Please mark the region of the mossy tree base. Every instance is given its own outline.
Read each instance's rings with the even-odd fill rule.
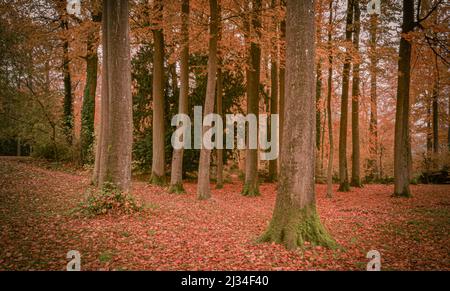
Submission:
[[[256,197],[260,196],[260,194],[259,187],[256,185],[251,185],[250,183],[246,183],[244,186],[244,187],[241,194],[246,197]]]
[[[170,185],[169,189],[169,193],[174,194],[183,194],[187,192],[185,190],[182,183],[175,183],[177,184]]]
[[[362,183],[360,182],[362,181],[352,181],[350,185],[351,187],[358,188],[362,188],[364,187]]]
[[[399,198],[412,198],[412,195],[410,189],[409,184],[405,183],[403,185],[399,186],[395,185],[394,189],[394,193],[392,196],[392,197]]]
[[[398,193],[394,193],[392,196],[392,197],[397,198],[412,198],[412,196],[410,192],[404,191],[406,192]]]
[[[267,231],[259,239],[260,242],[273,242],[284,245],[287,249],[292,250],[303,247],[305,242],[333,249],[338,247],[338,245],[330,235],[322,224],[314,206],[311,206],[300,210],[292,208],[281,213],[275,213]]]
[[[341,183],[339,187],[338,192],[350,192],[350,186],[348,182],[343,182],[345,183]]]
[[[209,199],[211,198],[211,194],[209,193],[201,193],[197,195],[197,199],[200,201],[210,200]]]
[[[216,189],[223,189],[224,187],[223,183],[217,183],[216,185]]]
[[[154,173],[152,173],[149,183],[153,185],[160,186],[164,186],[166,185],[166,181],[165,176],[160,176]]]

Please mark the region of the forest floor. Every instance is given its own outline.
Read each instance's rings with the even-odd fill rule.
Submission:
[[[146,211],[130,215],[109,215],[92,218],[81,218],[73,216],[72,211],[83,198],[89,183],[89,173],[56,169],[47,164],[29,159],[0,158],[0,270],[65,270],[67,262],[66,255],[69,250],[78,250],[81,254],[81,270],[365,270],[368,260],[365,255],[371,250],[378,250],[381,254],[382,270],[450,270],[450,185],[424,185],[412,186],[414,198],[408,199],[390,198],[394,187],[387,185],[367,185],[361,189],[354,189],[348,193],[336,193],[333,199],[325,199],[325,185],[317,185],[317,204],[321,219],[342,248],[333,250],[307,245],[302,250],[287,251],[280,245],[256,242],[257,238],[264,232],[271,218],[276,195],[275,184],[261,184],[261,197],[247,198],[240,195],[242,184],[238,181],[227,185],[221,190],[213,190],[213,198],[208,201],[197,201],[195,193],[196,185],[190,182],[185,185],[188,194],[168,194],[166,189],[149,185],[143,182],[133,182],[133,194],[146,205]]]

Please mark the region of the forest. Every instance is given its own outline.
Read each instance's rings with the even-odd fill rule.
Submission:
[[[163,271],[412,270],[450,270],[450,161],[449,2],[442,0],[34,0],[0,0],[0,270],[140,270]]]

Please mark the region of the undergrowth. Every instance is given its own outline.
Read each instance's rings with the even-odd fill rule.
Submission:
[[[90,188],[87,192],[85,200],[81,202],[75,210],[75,212],[89,216],[95,216],[109,214],[130,214],[142,211],[144,209],[131,194],[122,192],[112,183],[105,183],[101,189],[96,189]]]

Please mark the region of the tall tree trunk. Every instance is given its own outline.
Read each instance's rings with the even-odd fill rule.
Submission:
[[[353,69],[352,94],[352,169],[351,186],[358,187],[362,187],[361,179],[360,174],[360,148],[359,125],[359,110],[360,88],[360,66],[359,62],[354,62]],[[355,50],[359,53],[360,31],[360,16],[361,14],[359,0],[353,0],[354,12],[353,38],[353,42]]]
[[[379,163],[379,175],[381,179],[382,177],[383,179],[384,175],[383,160],[385,148],[382,144],[380,144],[380,148]]]
[[[281,149],[282,144],[284,140],[284,123],[285,117],[284,119],[285,97],[285,64],[280,63],[279,78],[280,87],[279,88],[280,92],[279,99],[279,148]],[[282,153],[280,149],[280,151],[278,159],[278,176],[280,172],[281,158]]]
[[[208,76],[204,110],[204,117],[214,112],[214,108],[216,84],[217,65],[218,61],[217,53],[218,39],[218,29],[220,18],[218,4],[218,0],[209,0],[210,8],[210,26],[209,30],[210,36],[209,45],[208,68]],[[210,184],[210,168],[211,150],[207,149],[203,146],[202,147],[200,157],[198,177],[197,196],[199,200],[209,199],[211,197]],[[203,126],[203,136],[210,128]]]
[[[103,54],[102,85],[101,129],[100,136],[98,184],[101,188],[107,181],[126,193],[130,190],[131,182],[132,136],[132,107],[131,84],[131,68],[129,26],[128,20],[129,10],[127,0],[109,1],[103,0]]]
[[[80,136],[81,154],[81,161],[83,164],[92,162],[92,157],[94,138],[94,126],[95,106],[95,102],[97,82],[98,58],[97,50],[98,46],[96,42],[97,35],[97,31],[90,31],[88,37],[87,44],[86,67],[86,81],[83,98],[81,117],[81,132]]]
[[[320,165],[321,161],[320,157],[321,135],[321,121],[322,123],[321,114],[321,110],[320,106],[322,91],[322,75],[321,60],[317,63],[316,76],[316,109],[317,107],[316,116],[316,159],[315,172],[316,182],[322,178],[322,174],[320,170]]]
[[[436,64],[436,74],[434,82],[433,90],[432,107],[433,129],[433,150],[434,154],[438,154],[439,152],[439,105],[438,101],[439,97],[439,83],[438,68]],[[436,58],[436,63],[437,61],[437,56],[435,56]]]
[[[286,64],[285,57],[285,50],[280,50],[280,57],[279,80],[279,136],[279,148],[281,149],[283,143],[284,137],[284,123],[285,117],[284,119],[285,105],[285,68]],[[280,41],[285,43],[286,37],[286,23],[284,19],[280,24]],[[281,157],[282,153],[280,149],[278,160],[278,165],[280,168],[281,162]],[[278,169],[278,174],[279,174],[281,169]]]
[[[260,73],[261,51],[260,45],[258,42],[260,38],[261,19],[260,13],[262,5],[261,0],[252,0],[252,9],[250,25],[250,32],[255,30],[256,36],[250,35],[248,36],[252,39],[256,37],[258,41],[251,41],[250,45],[249,60],[249,66],[247,70],[247,114],[254,114],[258,120],[259,112],[259,93]],[[247,141],[246,160],[245,182],[242,195],[247,196],[260,196],[258,181],[258,149],[249,149],[249,142],[250,134],[247,130]]]
[[[279,81],[278,68],[278,64],[275,60],[271,65],[272,66],[271,71],[271,96],[270,111],[271,115],[274,114],[278,114],[278,85]],[[269,163],[269,175],[268,180],[269,182],[273,182],[277,180],[278,167],[277,166],[278,162],[278,158],[274,160],[270,160]]]
[[[428,94],[425,95],[426,117],[426,154],[424,154],[424,158],[425,170],[426,174],[429,175],[431,174],[432,154],[433,150],[432,129],[432,118],[431,105],[431,101],[429,98]],[[426,178],[426,182],[428,183],[428,175]]]
[[[450,153],[450,95],[449,93],[448,108],[449,106],[448,111],[448,122],[447,120],[448,124],[448,149]]]
[[[222,59],[219,52],[218,65],[216,85],[216,95],[217,101],[216,110],[218,115],[223,119],[223,94],[224,96],[223,89],[223,80],[224,78],[222,69],[223,63]],[[222,148],[217,148],[216,151],[217,164],[216,175],[216,189],[223,189],[223,170],[224,158],[223,154],[224,152]],[[219,20],[218,27],[218,47],[222,39],[222,25]],[[218,15],[221,16],[221,7],[222,6],[218,5]],[[220,51],[219,47],[217,51]]]
[[[222,70],[220,67],[217,72],[217,114],[223,118],[223,75]],[[223,149],[216,149],[217,159],[217,168],[216,185],[216,189],[222,189],[223,187]]]
[[[432,169],[433,160],[434,142],[434,118],[433,120],[434,114],[434,91],[435,87],[433,87],[431,95],[427,92],[425,96],[426,118],[426,130],[427,128],[426,137],[426,145],[425,166],[425,170],[428,175],[431,173]],[[421,4],[419,14],[419,18],[424,18],[428,14],[430,7],[430,0],[424,0],[419,4]],[[429,22],[433,17],[427,21],[425,22]]]
[[[432,120],[432,101],[428,98],[430,97],[427,93],[426,98],[426,104],[427,114],[426,118],[427,132],[426,131],[427,136],[426,140],[427,158],[431,160],[432,156],[433,146],[433,139]]]
[[[66,38],[63,43],[63,75],[64,91],[63,114],[63,129],[66,139],[69,144],[72,144],[73,136],[73,98],[72,89],[70,68],[69,63],[70,63],[69,50],[69,42]],[[61,29],[68,31],[68,21],[64,19],[61,23]]]
[[[332,247],[335,243],[321,223],[316,210],[314,174],[315,146],[315,114],[316,106],[314,96],[315,21],[314,17],[315,5],[314,1],[287,0],[287,35],[286,82],[287,86],[284,129],[289,131],[290,135],[285,135],[282,147],[281,168],[277,198],[273,216],[268,229],[261,239],[263,241],[271,241],[283,244],[289,249],[294,249],[308,241],[314,244]]]
[[[270,114],[278,114],[278,90],[279,78],[278,69],[279,71],[278,60],[279,49],[278,40],[278,25],[276,17],[271,20],[273,20],[273,28],[275,32],[275,36],[272,38],[271,43],[272,47],[271,54],[271,72],[270,70],[271,78],[271,87]],[[269,174],[268,181],[271,182],[275,181],[277,178],[277,166],[278,160],[269,160]],[[276,7],[276,1],[272,0],[271,5],[274,10]]]
[[[378,67],[377,45],[378,23],[378,14],[373,14],[370,18],[370,41],[369,45],[370,63],[370,112],[369,135],[369,149],[368,172],[368,176],[370,180],[379,180],[380,178],[378,167],[378,149],[379,145],[378,136],[378,113],[377,90],[377,79]]]
[[[450,95],[449,93],[448,106],[448,122],[447,120],[448,124],[448,149],[450,153]]]
[[[343,70],[342,92],[341,103],[341,117],[340,124],[339,147],[339,168],[340,184],[339,191],[346,192],[350,190],[348,175],[347,156],[347,138],[348,116],[348,108],[349,86],[349,80],[351,65],[351,58],[349,48],[346,52],[346,57]],[[352,40],[353,20],[353,0],[348,0],[347,3],[346,36],[346,42],[350,44]]]
[[[153,72],[153,115],[152,134],[153,138],[152,151],[152,171],[150,183],[157,185],[163,185],[166,183],[165,176],[165,136],[164,113],[164,89],[165,85],[164,80],[164,39],[162,26],[163,10],[163,0],[155,0],[153,8],[153,26],[152,30],[154,41]]]
[[[22,145],[20,136],[18,136],[17,139],[16,155],[17,156],[19,157],[22,156],[22,150],[21,152]]]
[[[103,96],[107,96],[107,86],[106,71],[107,65],[106,63],[107,51],[104,46],[106,44],[102,36],[102,63],[101,80],[101,84],[100,111],[100,122],[96,133],[95,128],[95,111],[94,114],[94,133],[96,134],[95,143],[94,148],[95,146],[95,153],[94,166],[93,173],[91,179],[91,184],[97,186],[98,186],[99,182],[101,163],[102,156],[103,138],[103,128],[107,121],[106,116],[108,114],[104,114],[108,107],[108,99]],[[107,25],[103,14],[104,8],[102,3],[106,1],[102,1],[101,15],[101,19],[96,19],[101,22],[102,33],[105,33],[106,31],[105,25]],[[95,106],[95,97],[94,99],[94,108]],[[98,60],[97,62],[97,69],[98,67]]]
[[[395,134],[394,161],[394,196],[407,197],[411,197],[410,186],[411,156],[411,150],[409,126],[410,106],[410,96],[411,45],[402,35],[400,44],[398,68],[398,79],[397,100],[396,111]],[[403,15],[402,34],[410,33],[414,27],[414,0],[403,0]]]
[[[320,166],[319,170],[323,179],[322,181],[325,183],[326,183],[326,177],[322,176],[324,175],[324,166],[325,148],[324,150],[325,140],[326,126],[328,118],[326,111],[327,110],[325,106],[323,109],[323,117],[321,129],[321,133],[320,158]],[[326,103],[323,105],[326,106]]]
[[[320,57],[316,65],[316,112],[316,159],[315,172],[316,182],[323,182],[323,175],[321,166],[322,162],[321,155],[321,150],[322,116],[321,112],[322,78],[322,60]],[[316,33],[317,42],[320,45],[322,41],[321,37],[323,10],[323,1],[319,0],[318,7],[319,8],[317,12],[318,16],[318,21]]]
[[[328,75],[327,102],[328,126],[329,148],[329,155],[327,169],[327,197],[332,199],[333,187],[333,168],[334,150],[333,131],[332,108],[332,88],[333,66],[332,36],[333,14],[333,0],[330,0],[329,7],[330,14],[329,17],[328,39],[329,61]]]
[[[183,48],[181,52],[180,61],[180,83],[179,106],[178,114],[188,114],[189,77],[189,12],[190,14],[189,0],[183,0],[182,5],[182,22],[181,31]],[[172,160],[171,177],[169,192],[176,193],[185,192],[182,184],[183,154],[183,149],[174,149]]]
[[[178,77],[176,69],[177,68],[176,63],[170,63],[172,64],[168,64],[168,73],[170,76],[171,80],[170,81],[171,91],[172,96],[176,97],[177,96],[179,97],[180,90],[178,86]]]

